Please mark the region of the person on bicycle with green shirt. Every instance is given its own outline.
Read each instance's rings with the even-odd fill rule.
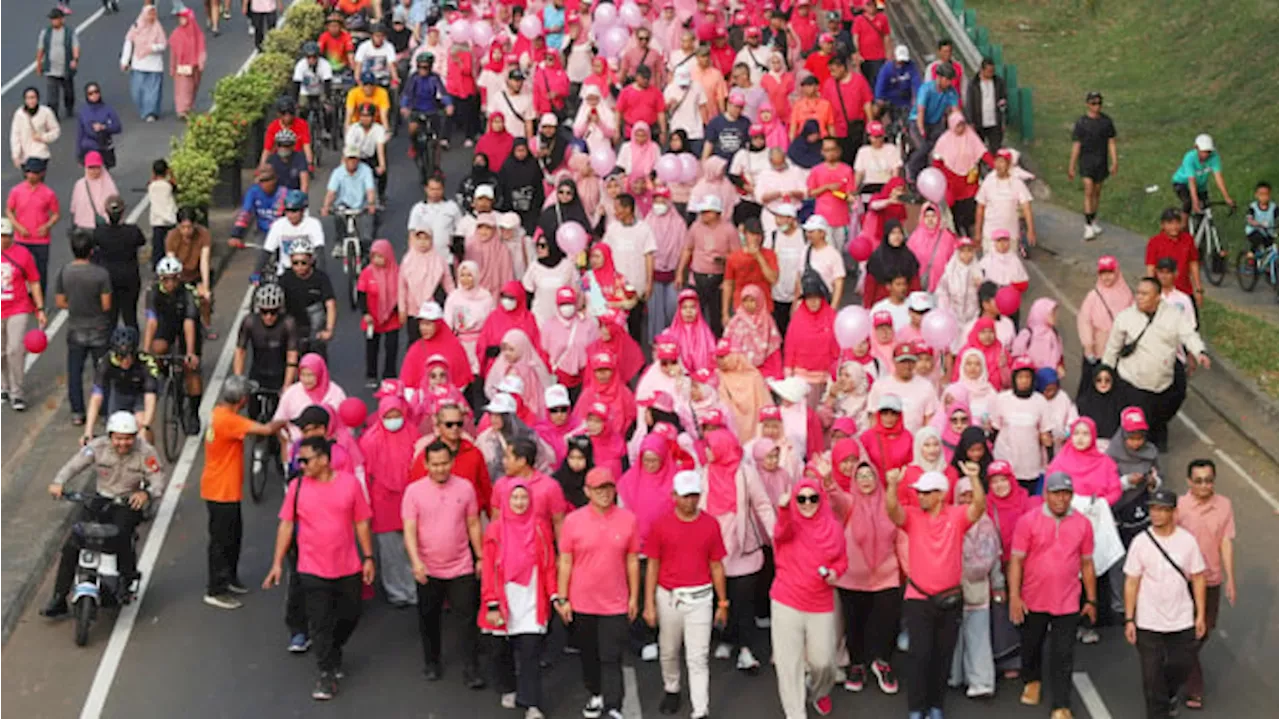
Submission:
[[[1207,134],[1200,134],[1195,138],[1194,147],[1185,154],[1180,165],[1172,177],[1173,190],[1182,202],[1183,212],[1195,216],[1202,215],[1204,206],[1208,203],[1208,181],[1211,174],[1226,204],[1234,209],[1236,204],[1229,195],[1222,172],[1221,159],[1215,148],[1213,138]]]
[[[203,335],[198,331],[199,301],[195,293],[180,281],[183,264],[174,257],[164,257],[156,266],[157,284],[149,290],[146,305],[146,320],[142,344],[156,357],[163,357],[174,351],[183,353],[186,370],[184,377],[187,403],[182,413],[184,431],[190,437],[200,432],[199,409],[202,393],[202,384],[199,369]]]
[[[93,437],[93,429],[106,404],[107,417],[121,411],[133,413],[139,426],[146,432],[148,441],[152,441],[150,426],[155,414],[159,380],[159,368],[153,357],[139,351],[139,335],[137,329],[125,325],[114,329],[111,335],[109,351],[95,364],[93,383],[81,444],[86,446]]]

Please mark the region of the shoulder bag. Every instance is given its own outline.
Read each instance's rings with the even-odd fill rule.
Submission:
[[[1183,570],[1177,563],[1156,539],[1148,527],[1143,532],[1157,549],[1164,558],[1178,573],[1183,578],[1194,608],[1195,602],[1194,590],[1192,583]]]

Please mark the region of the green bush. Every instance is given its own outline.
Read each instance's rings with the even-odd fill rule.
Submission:
[[[285,24],[268,32],[263,44],[263,53],[277,53],[295,55],[300,49],[302,44],[311,37],[303,34],[301,27]]]
[[[268,52],[257,57],[251,66],[250,71],[259,73],[269,78],[272,82],[277,94],[287,89],[292,81],[292,73],[295,62],[294,55],[274,52]]]
[[[248,129],[247,123],[231,115],[224,113],[220,107],[214,113],[194,117],[189,121],[183,142],[184,146],[209,155],[219,166],[231,164],[237,160]]]
[[[323,7],[318,2],[295,2],[286,11],[283,26],[298,28],[305,39],[316,39],[324,27],[326,13]]]
[[[272,78],[262,73],[251,70],[240,75],[225,77],[216,84],[213,95],[217,108],[231,117],[237,117],[249,124],[263,117],[268,106],[273,102],[278,91]]]
[[[168,161],[173,172],[178,188],[177,202],[179,206],[210,207],[213,190],[218,181],[219,164],[209,153],[202,151],[187,143],[173,150]]]

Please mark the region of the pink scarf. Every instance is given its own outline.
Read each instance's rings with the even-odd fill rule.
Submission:
[[[812,517],[805,517],[795,508],[794,499],[784,508],[779,509],[779,526],[783,525],[785,513],[791,528],[790,536],[785,542],[775,542],[778,558],[779,575],[783,575],[782,566],[786,566],[792,576],[807,574],[815,577],[821,567],[830,566],[836,557],[843,566],[845,559],[845,539],[842,526],[832,511],[830,498],[812,476],[806,475],[797,482],[793,494],[797,494],[806,489],[816,492],[820,498],[817,511]]]
[[[986,147],[973,129],[966,124],[963,132],[957,135],[955,128],[966,121],[960,111],[954,111],[948,119],[948,129],[937,141],[934,147],[933,156],[940,158],[945,166],[954,174],[963,176],[968,174],[978,163],[986,152]]]
[[[543,324],[541,329],[543,345],[552,364],[552,372],[573,376],[579,375],[586,366],[588,359],[588,349],[598,335],[595,322],[581,313],[575,314],[572,319],[566,320],[557,313]]]
[[[155,6],[144,6],[140,12],[135,22],[126,35],[126,41],[132,44],[132,58],[135,62],[144,59],[155,52],[154,47],[159,46],[163,47],[166,43],[165,32],[157,17],[157,11]]]
[[[674,508],[672,479],[676,470],[675,465],[670,457],[672,449],[670,442],[660,434],[651,433],[641,442],[638,460],[622,475],[617,485],[618,493],[623,505],[636,516],[641,542],[646,538],[653,523],[670,513]],[[654,453],[661,461],[661,466],[656,473],[647,472],[643,466],[643,457],[646,452]]]
[[[744,454],[741,445],[731,431],[724,429],[715,429],[706,434],[705,441],[713,456],[707,466],[707,495],[706,508],[709,514],[715,517],[736,512],[738,507],[737,473]]]
[[[327,364],[320,354],[308,353],[299,360],[299,370],[310,370],[316,376],[316,382],[313,388],[305,390],[308,399],[314,404],[323,403],[327,395],[330,385],[330,379]]]
[[[1062,361],[1063,355],[1062,341],[1055,327],[1049,323],[1050,316],[1058,303],[1051,298],[1043,297],[1034,301],[1028,313],[1025,328],[1015,339],[1011,348],[1013,356],[1028,355],[1035,364],[1036,368],[1046,368],[1056,369]]]
[[[454,285],[445,259],[433,248],[419,250],[411,239],[410,247],[401,260],[399,265],[400,289],[406,302],[404,309],[410,315],[416,314],[421,303],[432,299],[436,288],[443,283],[446,293],[452,292]]]
[[[524,586],[530,585],[537,558],[537,514],[534,503],[534,493],[523,484],[517,483],[510,488],[502,499],[499,530],[501,561],[501,583],[513,583]],[[510,496],[516,488],[524,487],[530,496],[530,502],[525,512],[518,514],[510,508]],[[542,580],[549,581],[548,577]]]
[[[600,383],[595,376],[595,370],[601,366],[599,354],[592,354],[589,358],[583,381],[583,389],[575,405],[574,418],[585,422],[587,412],[593,403],[602,403],[610,409],[606,423],[620,438],[637,418],[635,397],[623,381],[616,367],[608,382]],[[596,462],[600,462],[600,455],[595,455]]]
[[[1078,450],[1069,438],[1063,448],[1054,458],[1045,471],[1046,476],[1055,472],[1064,472],[1072,478],[1075,494],[1082,497],[1095,496],[1104,498],[1109,504],[1114,504],[1122,494],[1118,467],[1112,458],[1098,449],[1096,424],[1092,419],[1085,417],[1076,420],[1071,427],[1072,433],[1083,423],[1091,431],[1091,442],[1085,450]]]
[[[788,149],[790,142],[786,125],[777,115],[774,106],[770,102],[766,102],[759,107],[758,116],[759,122],[765,129],[766,148]],[[771,78],[771,75],[766,75],[766,78]]]
[[[639,141],[635,139],[636,132],[643,130],[648,138],[651,132],[648,122],[640,121],[634,124],[632,128],[632,139],[625,146],[629,148],[630,160],[630,168],[627,176],[634,178],[647,178],[653,171],[661,151],[657,143],[650,139]]]
[[[752,284],[743,288],[738,305],[725,330],[724,337],[728,338],[733,346],[743,353],[751,364],[757,368],[761,367],[768,358],[782,349],[782,338],[772,314],[767,311],[764,293],[760,286]],[[742,302],[749,296],[756,300],[757,310],[753,313],[747,313],[742,306]]]
[[[615,357],[619,377],[624,384],[629,384],[644,366],[644,358],[639,343],[629,334],[625,324],[625,319],[621,313],[612,310],[598,317],[600,329],[609,331],[609,340],[605,340],[602,334],[598,334],[587,350],[588,355],[594,355],[601,351],[608,352]]]
[[[681,360],[685,368],[690,371],[700,368],[714,368],[714,350],[716,341],[700,310],[692,323],[683,319],[680,307],[689,301],[700,308],[696,292],[690,289],[680,291],[676,312],[671,325],[666,332],[672,335],[671,341],[678,345]]]
[[[106,217],[105,203],[110,196],[119,194],[116,184],[107,169],[103,166],[100,176],[95,180],[88,177],[87,170],[83,177],[74,184],[72,197],[73,223],[76,227],[91,229],[96,226],[97,216]]]
[[[171,55],[171,62],[174,67],[181,65],[193,66],[198,69],[203,69],[207,60],[205,37],[197,22],[195,14],[190,8],[185,8],[177,14],[179,18],[186,18],[186,24],[179,23],[169,38],[169,44]]]
[[[854,543],[862,553],[868,569],[873,573],[894,550],[897,528],[889,518],[884,507],[884,487],[874,466],[868,463],[863,463],[878,475],[870,493],[864,493],[857,485],[850,489],[851,510],[844,524]]]
[[[488,290],[497,298],[505,283],[513,280],[514,272],[511,255],[501,240],[495,227],[487,240],[481,237],[478,230],[467,238],[465,245],[465,256],[467,260],[474,261],[479,265],[479,275],[476,279],[477,286]]]
[[[728,179],[725,174],[728,164],[724,159],[715,155],[702,160],[701,166],[703,173],[701,177],[694,185],[690,194],[691,199],[699,201],[708,196],[716,196],[721,200],[722,206],[721,218],[728,218],[733,217],[733,211],[739,201],[739,195],[736,189]]]
[[[376,324],[386,323],[397,314],[398,303],[399,271],[391,243],[385,239],[377,239],[372,244],[369,254],[383,256],[384,264],[381,268],[371,262],[362,272],[362,280],[366,272],[369,280],[362,291],[368,292],[370,288],[376,288],[377,306],[369,308],[369,312],[373,317]]]
[[[400,500],[409,481],[415,444],[419,436],[417,428],[413,425],[409,406],[401,397],[385,396],[380,400],[377,412],[357,442],[364,457],[372,505],[374,510],[373,533],[380,533],[399,530],[402,526]],[[396,432],[388,431],[381,421],[390,411],[399,411],[404,419],[404,425]]]
[[[922,219],[908,239],[907,245],[919,262],[921,279],[926,291],[933,293],[945,272],[948,263],[956,248],[956,237],[952,232],[941,225],[939,210],[933,203],[925,203],[921,209],[921,216],[931,209],[938,221],[934,229],[929,229]]]
[[[791,491],[794,480],[790,473],[784,467],[780,451],[779,466],[773,470],[768,470],[763,467],[767,457],[773,450],[782,448],[773,439],[761,437],[751,442],[751,452],[756,472],[770,498],[771,503],[775,504],[784,493]]]
[[[491,365],[485,380],[485,395],[491,398],[500,392],[498,387],[507,376],[514,376],[521,380],[524,390],[521,397],[536,418],[544,415],[544,392],[547,386],[553,383],[543,362],[533,347],[529,338],[523,330],[513,328],[503,335],[501,343],[515,349],[516,357],[515,361],[508,361],[504,352],[500,352]]]

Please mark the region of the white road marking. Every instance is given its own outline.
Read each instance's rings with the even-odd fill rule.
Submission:
[[[67,318],[67,312],[59,310],[44,330],[51,346],[52,340],[60,330],[65,323]],[[36,361],[48,351],[47,347],[44,353],[36,354],[28,352],[24,359],[24,371],[29,372]]]
[[[1084,672],[1074,672],[1072,678],[1075,688],[1092,719],[1113,719],[1089,675]]]
[[[1175,416],[1191,431],[1195,434],[1200,441],[1208,445],[1212,446],[1216,445],[1212,438],[1200,429],[1197,424],[1192,421],[1185,413],[1180,410]]]
[[[1229,466],[1255,490],[1273,510],[1280,511],[1280,503],[1275,499],[1240,465],[1229,455],[1221,449],[1215,449],[1215,454],[1225,463]]]
[[[80,714],[81,719],[96,719],[101,716],[135,624],[149,584],[155,573],[158,557],[175,515],[177,505],[195,466],[196,457],[201,447],[203,434],[187,438],[178,461],[173,470],[153,526],[148,535],[138,563],[142,578],[136,600],[121,609]],[[227,339],[222,350],[200,407],[200,414],[207,417],[215,404],[230,370],[236,343]],[[252,288],[245,293],[230,327],[237,328],[251,307]]]
[[[36,64],[33,62],[27,66],[16,76],[4,84],[0,89],[0,95],[6,94],[36,70]],[[77,34],[82,34],[96,21],[105,14],[105,8],[99,8],[98,10],[86,18],[84,22],[74,27]]]
[[[635,667],[626,664],[622,668],[624,683],[624,696],[622,712],[625,719],[642,719],[643,716],[641,706]]]

